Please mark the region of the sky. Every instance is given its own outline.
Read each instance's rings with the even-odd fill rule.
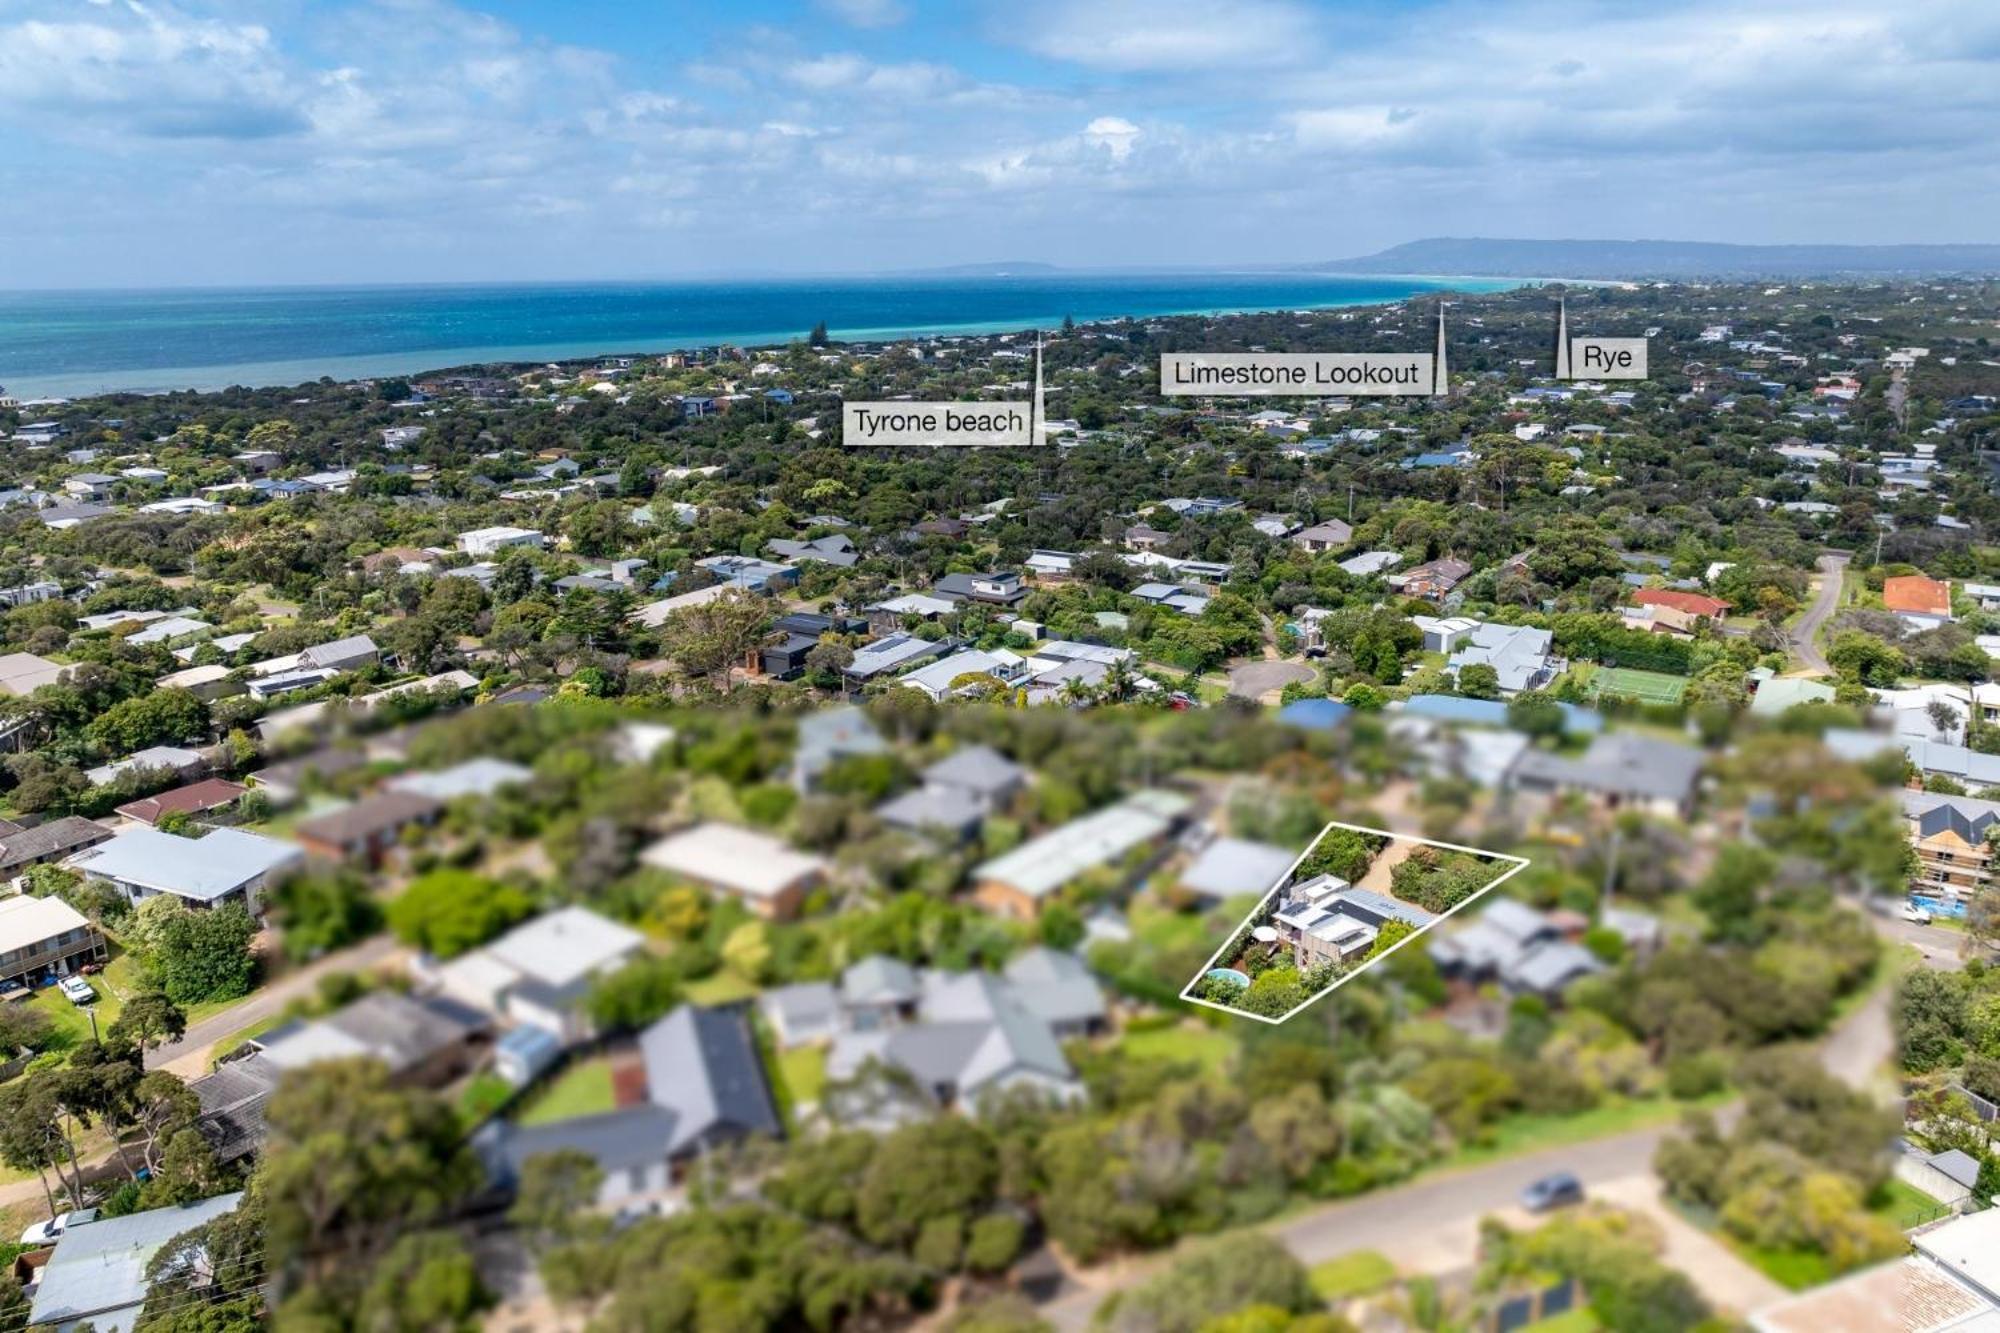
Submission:
[[[1752,242],[1967,242],[2000,240],[2000,5],[1987,0],[1779,0],[1673,3],[1518,0],[949,0],[626,0],[604,5],[510,0],[0,0],[0,289],[705,277],[870,272],[1016,259],[1075,267],[1286,264],[1337,259],[1428,236],[1663,238]]]

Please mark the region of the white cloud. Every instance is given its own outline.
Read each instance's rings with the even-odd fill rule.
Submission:
[[[1138,126],[1120,117],[1109,116],[1096,118],[1086,126],[1084,132],[1085,137],[1103,146],[1114,160],[1123,160],[1131,154],[1133,147],[1141,132]]]
[[[1020,11],[1011,7],[995,25],[996,34],[1045,56],[1097,69],[1126,72],[1237,71],[1298,62],[1318,46],[1316,24],[1307,9],[1284,0],[1242,0],[1222,5],[1209,0],[1052,0]]]

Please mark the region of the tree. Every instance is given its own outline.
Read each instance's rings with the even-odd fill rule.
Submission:
[[[211,1145],[197,1128],[178,1129],[168,1140],[145,1190],[144,1205],[150,1207],[179,1206],[215,1196],[227,1187],[229,1176],[218,1161]]]
[[[545,1250],[575,1237],[577,1220],[593,1205],[605,1176],[602,1168],[591,1155],[575,1149],[561,1149],[528,1157],[521,1166],[513,1204],[507,1218],[528,1233],[538,1248]]]
[[[874,1243],[907,1247],[916,1241],[927,1225],[944,1219],[962,1227],[965,1219],[983,1210],[992,1200],[998,1165],[991,1140],[974,1122],[960,1117],[947,1116],[903,1126],[884,1139],[866,1167],[856,1199],[856,1218],[861,1235]]]
[[[808,346],[819,348],[827,346],[830,340],[826,322],[822,319],[814,325],[808,336]]]
[[[183,1132],[192,1129],[201,1112],[200,1100],[178,1076],[162,1069],[143,1073],[119,1109],[119,1122],[139,1129],[143,1139],[142,1156],[149,1172],[158,1173],[162,1165],[159,1148],[163,1142],[169,1142]]]
[[[329,872],[292,875],[277,886],[271,897],[275,916],[282,927],[281,943],[288,958],[304,962],[372,935],[381,926],[382,911],[363,880],[351,871],[340,869]]]
[[[1190,1251],[1170,1268],[1124,1293],[1096,1321],[1109,1333],[1196,1333],[1212,1321],[1250,1306],[1270,1306],[1287,1313],[1303,1314],[1323,1308],[1305,1268],[1280,1242],[1260,1232],[1246,1232],[1218,1239]]]
[[[401,1237],[375,1267],[359,1305],[356,1327],[388,1333],[470,1333],[479,1326],[478,1313],[491,1303],[491,1296],[480,1281],[472,1255],[456,1232],[430,1231]]]
[[[741,590],[733,590],[709,601],[672,612],[661,625],[661,640],[666,653],[686,674],[725,684],[731,668],[743,661],[760,640],[769,612],[767,603]]]
[[[160,930],[158,945],[146,962],[171,1000],[184,1004],[233,999],[248,993],[255,979],[257,960],[250,946],[258,931],[258,925],[241,904],[228,904],[170,916]]]
[[[155,987],[148,987],[135,993],[126,1003],[118,1017],[109,1026],[106,1036],[110,1044],[130,1046],[146,1051],[180,1039],[187,1027],[186,1014],[165,992]]]
[[[1475,699],[1494,700],[1499,698],[1499,684],[1497,670],[1487,663],[1470,663],[1458,669],[1456,679],[1457,692],[1464,697]]]
[[[485,942],[532,913],[534,904],[521,889],[466,871],[446,868],[420,876],[389,904],[386,915],[391,930],[405,942],[441,959],[449,959]]]
[[[643,1028],[673,1009],[683,997],[683,979],[680,966],[671,959],[646,956],[636,959],[624,967],[594,981],[586,999],[586,1009],[595,1025],[606,1032],[629,1032]]]

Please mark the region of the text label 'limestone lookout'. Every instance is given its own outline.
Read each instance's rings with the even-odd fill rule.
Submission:
[[[1438,391],[1436,358],[1430,353],[1170,353],[1161,354],[1161,392],[1169,396],[1209,395],[1274,396],[1326,394],[1361,395],[1427,395]]]

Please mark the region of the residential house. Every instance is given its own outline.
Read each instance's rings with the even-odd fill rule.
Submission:
[[[1933,628],[1953,620],[1949,584],[1920,575],[1890,577],[1885,579],[1882,593],[1884,607],[1918,630]]]
[[[1548,629],[1477,622],[1445,664],[1456,674],[1475,664],[1492,667],[1497,677],[1499,692],[1504,696],[1540,689],[1554,681],[1567,667],[1567,661],[1551,653],[1553,634]]]
[[[1305,971],[1319,966],[1350,964],[1364,958],[1371,951],[1384,925],[1397,920],[1422,930],[1437,918],[1426,910],[1384,894],[1361,888],[1336,875],[1322,874],[1286,888],[1270,919],[1279,941],[1289,949],[1296,966]]]
[[[1020,573],[1011,571],[997,571],[977,574],[956,573],[944,575],[932,589],[937,597],[955,603],[970,602],[1011,608],[1025,598],[1029,592]]]
[[[150,826],[156,826],[169,815],[198,816],[228,809],[249,789],[244,785],[217,778],[211,778],[120,805],[116,811],[122,816]]]
[[[79,851],[109,840],[115,835],[114,830],[78,816],[63,816],[26,828],[8,821],[0,821],[0,879],[13,879],[33,866],[58,861]]]
[[[176,1237],[233,1212],[244,1195],[239,1190],[182,1206],[159,1208],[113,1217],[100,1217],[91,1223],[66,1230],[39,1273],[27,1323],[67,1333],[87,1324],[100,1333],[124,1333],[135,1326],[154,1281],[149,1272],[154,1257]]]
[[[1301,853],[1292,849],[1243,838],[1219,837],[1210,842],[1176,877],[1179,888],[1206,905],[1219,904],[1229,899],[1249,895],[1262,896],[1281,883]]]
[[[1419,615],[1410,618],[1423,635],[1422,651],[1449,655],[1457,650],[1482,623],[1474,619],[1461,616],[1442,618]]]
[[[0,654],[0,694],[24,698],[43,685],[59,683],[67,674],[70,669],[31,653],[17,652]]]
[[[1936,899],[1942,908],[1954,913],[1994,881],[1994,849],[1988,837],[2000,822],[2000,802],[1913,790],[1901,789],[1897,794],[1919,867],[1910,889]]]
[[[1352,525],[1340,520],[1327,520],[1301,529],[1290,536],[1290,541],[1304,551],[1316,554],[1339,550],[1350,544],[1354,535]]]
[[[1005,918],[1034,919],[1052,894],[1090,870],[1111,867],[1133,853],[1162,845],[1178,828],[1192,805],[1186,797],[1164,790],[1147,790],[1045,832],[1007,853],[982,863],[973,870],[974,896],[983,907]]]
[[[102,963],[109,958],[105,938],[81,913],[60,898],[21,894],[0,900],[0,995],[21,987],[31,988],[55,978],[66,977],[88,964]]]
[[[857,706],[840,706],[807,713],[799,717],[790,775],[794,786],[801,794],[811,792],[826,769],[844,759],[887,754],[890,748],[866,714]]]
[[[1059,584],[1071,581],[1074,577],[1074,567],[1079,557],[1076,553],[1041,549],[1035,549],[1023,563],[1026,577],[1038,584]]]
[[[894,686],[918,689],[936,701],[941,701],[959,691],[958,682],[967,677],[989,678],[1011,685],[1023,676],[1024,658],[1004,649],[991,651],[967,649],[904,674],[893,682]]]
[[[441,818],[446,805],[441,800],[409,790],[384,790],[329,813],[299,822],[291,831],[302,848],[312,855],[334,861],[353,862],[371,867],[379,865],[401,844],[407,829],[427,827]]]
[[[69,858],[66,864],[92,881],[112,885],[135,905],[158,894],[170,894],[199,909],[235,902],[255,915],[261,914],[263,892],[302,864],[303,852],[292,844],[235,828],[215,828],[199,838],[183,838],[147,827],[124,831]]]
[[[1604,964],[1565,933],[1555,919],[1515,899],[1502,897],[1494,899],[1475,919],[1434,937],[1427,952],[1448,981],[1472,987],[1496,981],[1511,995],[1534,994],[1546,1000],[1559,1000],[1569,984],[1582,977],[1604,971]]]
[[[991,814],[1006,807],[1025,783],[1026,771],[989,746],[979,745],[964,748],[930,766],[922,772],[920,786],[889,799],[876,808],[875,815],[889,826],[913,832],[941,834],[958,843],[971,839]]]
[[[711,1008],[682,1005],[643,1031],[636,1040],[643,1068],[643,1099],[615,1110],[528,1127],[497,1122],[474,1141],[494,1181],[504,1187],[516,1185],[527,1160],[558,1150],[581,1151],[603,1171],[595,1206],[609,1212],[639,1212],[669,1203],[700,1157],[749,1138],[782,1138],[783,1128],[746,1011],[738,1006]]]
[[[841,674],[849,683],[862,685],[934,658],[956,647],[956,641],[949,639],[926,640],[912,634],[898,632],[889,634],[857,650],[852,660]]]
[[[1370,577],[1384,574],[1399,565],[1402,559],[1401,554],[1394,551],[1376,550],[1361,553],[1337,562],[1342,570],[1357,577]]]
[[[476,558],[489,558],[511,548],[520,547],[542,549],[546,543],[545,535],[539,531],[503,525],[472,530],[459,534],[457,541],[460,550]]]
[[[145,770],[183,776],[206,769],[207,761],[199,752],[181,747],[169,746],[152,746],[109,763],[86,770],[84,774],[93,786],[102,786],[117,781],[124,773]]]
[[[1083,1089],[1063,1054],[1052,1022],[1030,1007],[1023,986],[986,972],[948,973],[928,970],[919,974],[920,992],[909,1020],[838,1033],[827,1054],[827,1074],[832,1081],[861,1081],[873,1069],[896,1071],[914,1093],[913,1101],[871,1104],[864,1092],[830,1094],[826,1100],[836,1119],[852,1123],[881,1125],[931,1113],[933,1107],[977,1112],[990,1096],[1021,1087],[1063,1100],[1078,1100]]]
[[[813,562],[824,563],[839,568],[850,568],[859,562],[860,555],[851,539],[840,533],[807,540],[773,539],[766,544],[766,549],[782,559],[800,563]]]
[[[442,995],[410,996],[386,988],[368,994],[319,1019],[293,1019],[252,1039],[250,1044],[280,1071],[298,1070],[333,1059],[367,1058],[381,1063],[394,1081],[405,1086],[440,1088],[473,1070],[494,1027],[490,1013]]]
[[[1719,620],[1724,618],[1732,607],[1730,602],[1704,594],[1680,589],[1641,587],[1631,594],[1631,604],[1641,607],[1666,607],[1692,617]]]
[[[524,786],[533,779],[533,771],[525,766],[498,758],[481,756],[436,771],[406,773],[389,779],[382,784],[387,791],[410,793],[445,803],[463,799],[489,799],[510,788]]]
[[[1472,572],[1472,566],[1466,561],[1448,557],[1417,566],[1409,570],[1389,575],[1387,581],[1391,588],[1406,596],[1442,603]]]
[[[796,583],[800,572],[795,566],[738,555],[717,555],[694,561],[697,567],[708,571],[724,584],[749,591],[764,592]]]
[[[569,1044],[586,1039],[595,1031],[584,1002],[597,981],[622,969],[645,951],[644,936],[585,907],[567,906],[535,916],[480,948],[443,963],[420,959],[415,970],[436,992],[510,1022],[541,1028]]]
[[[1547,751],[1531,750],[1514,767],[1513,782],[1517,790],[1539,793],[1579,793],[1602,810],[1638,809],[1659,815],[1684,818],[1692,813],[1703,761],[1701,752],[1688,746],[1631,733],[1600,733],[1581,757],[1573,758]]]
[[[825,881],[830,866],[819,856],[798,851],[774,836],[732,825],[709,821],[659,839],[639,853],[641,863],[737,898],[765,919],[786,920],[797,916],[810,893]]]

